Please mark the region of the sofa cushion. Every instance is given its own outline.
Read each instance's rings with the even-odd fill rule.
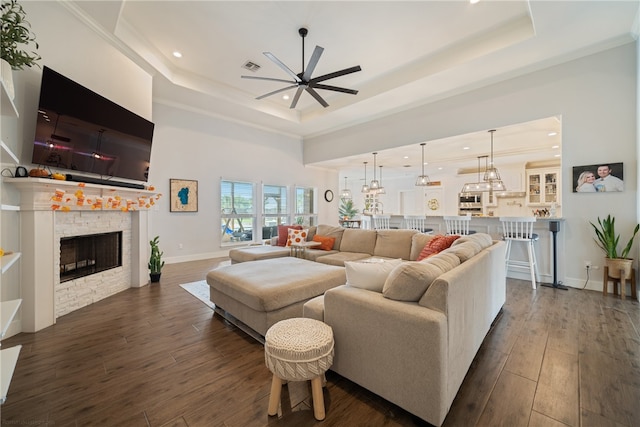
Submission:
[[[433,234],[417,233],[412,236],[410,257],[409,260],[412,261],[416,261],[425,245],[437,235]]]
[[[340,252],[336,250],[329,250],[329,251],[318,249],[317,247],[315,248],[307,248],[305,251],[304,256],[306,260],[315,261],[320,257],[326,256],[332,254],[336,254]]]
[[[256,246],[253,246],[229,249],[229,256],[233,264],[237,263],[267,259],[284,257],[288,257],[290,254],[290,248],[268,245],[260,245]]]
[[[364,253],[352,252],[344,252],[340,251],[325,255],[315,257],[315,261],[321,263],[331,265],[344,267],[346,261],[356,261],[365,259],[370,257],[370,255]]]
[[[376,245],[377,232],[375,230],[353,229],[345,229],[342,238],[340,245],[340,251],[347,252],[352,252],[365,253],[369,255],[373,255],[375,245]]]
[[[493,239],[489,234],[483,233],[475,233],[469,235],[463,236],[452,244],[452,246],[464,243],[464,242],[471,241],[478,243],[481,247],[481,249],[485,249],[493,244]]]
[[[379,260],[374,262],[348,261],[344,263],[346,274],[347,285],[358,288],[365,289],[377,292],[382,292],[385,281],[391,271],[403,262],[401,259],[383,261]]]
[[[406,260],[410,259],[412,236],[419,232],[416,230],[377,230],[377,236],[373,255],[378,257],[399,258]]]
[[[446,272],[460,265],[461,261],[458,256],[452,253],[447,253],[448,249],[419,262],[426,263],[430,263],[436,265],[442,269]]]
[[[471,258],[479,253],[482,249],[481,245],[477,242],[470,240],[458,245],[452,246],[444,251],[442,251],[456,256],[459,258],[460,262],[464,262]]]
[[[426,244],[418,256],[417,261],[421,261],[422,260],[438,253],[450,247],[454,241],[461,237],[458,235],[437,235]]]
[[[334,237],[336,240],[332,249],[339,250],[343,234],[345,230],[343,227],[320,224],[317,228],[316,234],[323,236],[330,237]]]
[[[288,238],[288,230],[291,229],[295,229],[299,230],[303,227],[299,225],[278,225],[278,236],[277,246],[286,246]]]
[[[302,229],[298,230],[294,229],[289,229],[288,232],[288,237],[287,241],[286,246],[290,246],[294,243],[299,243],[306,242],[307,240],[308,233],[308,229]]]
[[[325,251],[329,251],[332,250],[335,242],[335,237],[321,236],[316,234],[312,239],[314,241],[319,242],[322,244],[319,246],[315,248]]]
[[[438,265],[413,261],[409,261],[398,266],[389,274],[384,283],[382,291],[384,297],[395,300],[402,301],[418,301],[422,296],[434,280],[444,272]]]

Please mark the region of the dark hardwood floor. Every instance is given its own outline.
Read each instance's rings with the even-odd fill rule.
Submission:
[[[166,265],[160,284],[129,290],[59,318],[56,325],[34,334],[20,334],[1,342],[4,348],[21,343],[23,347],[6,403],[0,407],[2,425],[99,426],[220,426],[235,427],[258,426],[401,426],[426,425],[398,407],[330,371],[324,392],[327,416],[324,422],[315,421],[310,406],[310,389],[307,383],[293,383],[283,389],[281,414],[270,418],[267,411],[271,374],[265,366],[262,345],[226,322],[177,284],[200,280],[223,259]],[[484,342],[451,408],[444,426],[639,426],[640,412],[640,310],[638,302],[583,290],[562,291],[542,287],[533,292],[528,281],[509,280],[507,301],[502,314]]]

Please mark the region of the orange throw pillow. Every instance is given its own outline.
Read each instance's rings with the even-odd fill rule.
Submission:
[[[322,236],[318,235],[314,235],[313,240],[313,241],[322,243],[321,244],[321,245],[315,248],[323,250],[328,251],[332,250],[335,243],[335,237]]]
[[[278,225],[278,239],[277,246],[281,246],[283,247],[287,245],[288,237],[288,230],[290,229],[301,230],[303,226],[299,225]]]
[[[420,261],[436,254],[450,247],[453,242],[461,236],[457,235],[437,235],[427,243],[418,256],[417,261]]]

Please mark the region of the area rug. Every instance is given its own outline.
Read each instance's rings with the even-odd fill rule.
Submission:
[[[200,281],[179,285],[184,289],[196,298],[201,301],[212,309],[215,309],[215,306],[212,301],[210,301],[209,285],[207,283],[205,279]]]

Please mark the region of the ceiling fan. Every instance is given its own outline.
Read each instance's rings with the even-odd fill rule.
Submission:
[[[302,93],[305,90],[325,108],[330,105],[319,95],[316,89],[330,90],[355,95],[359,92],[356,90],[322,84],[321,82],[338,77],[356,72],[361,71],[361,67],[359,65],[313,78],[311,76],[324,50],[321,46],[316,46],[305,71],[304,64],[304,39],[308,33],[307,28],[300,28],[298,32],[302,39],[302,73],[296,74],[270,52],[263,52],[263,54],[288,74],[294,80],[287,80],[274,78],[250,76],[241,75],[241,78],[282,82],[291,84],[291,85],[268,93],[255,98],[262,99],[275,94],[286,91],[293,88],[297,88],[290,107],[291,109],[295,108]]]

